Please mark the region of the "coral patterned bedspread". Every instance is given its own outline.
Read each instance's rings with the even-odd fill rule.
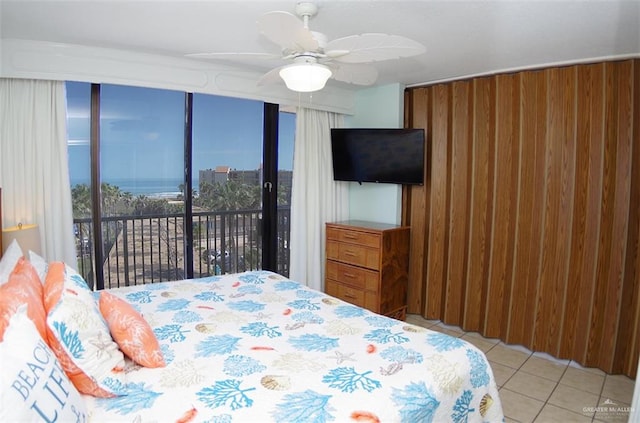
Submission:
[[[258,271],[244,273],[115,289],[109,291],[132,304],[152,326],[161,346],[167,366],[154,369],[140,367],[127,360],[125,390],[128,395],[107,399],[85,396],[91,422],[267,422],[462,422],[503,421],[502,409],[492,371],[483,353],[463,340],[379,315],[341,301],[271,272]]]

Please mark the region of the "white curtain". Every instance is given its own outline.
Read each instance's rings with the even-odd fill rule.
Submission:
[[[348,186],[346,182],[335,182],[333,178],[330,135],[330,128],[343,127],[343,116],[339,114],[303,108],[299,108],[297,114],[294,153],[290,235],[290,278],[318,290],[324,290],[325,222],[345,220],[348,216]]]
[[[2,190],[2,207],[3,226],[8,227],[20,224],[38,224],[40,233],[41,255],[48,261],[64,261],[73,267],[77,267],[73,227],[72,207],[67,154],[66,114],[66,99],[64,82],[0,78],[0,186]]]

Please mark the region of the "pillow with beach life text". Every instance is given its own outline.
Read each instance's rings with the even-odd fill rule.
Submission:
[[[59,361],[38,332],[26,312],[26,306],[22,305],[11,318],[3,340],[0,344],[0,390],[0,422],[37,422],[50,421],[83,423],[87,421],[87,411],[84,401],[64,372]]]
[[[49,345],[62,365],[67,375],[79,392],[97,397],[112,397],[124,394],[124,356],[111,337],[108,326],[101,314],[93,294],[84,279],[72,268],[60,262],[53,262],[49,264],[44,290],[45,306],[47,310],[46,328]]]

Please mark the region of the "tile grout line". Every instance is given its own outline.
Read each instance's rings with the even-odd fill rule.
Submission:
[[[549,400],[560,384],[560,382],[566,373],[569,365],[567,364],[564,369],[564,370],[556,382],[554,387],[548,396],[543,405],[533,420],[533,422],[535,422],[545,408],[549,403]],[[554,404],[549,404],[555,406],[557,406]]]
[[[602,393],[603,395],[604,390],[607,380],[608,375],[605,372],[604,379],[602,385],[600,389],[600,392],[598,396],[598,401],[596,405],[596,407],[598,407],[602,398]],[[596,422],[596,416],[597,412],[594,412],[592,420],[592,423],[595,422]]]
[[[499,389],[499,391],[503,389],[503,388],[510,391],[526,397],[536,400],[538,399],[533,398],[519,392],[513,391],[510,389],[505,387],[508,382],[517,374],[528,360],[532,357],[533,353],[531,352],[528,357],[524,360],[511,376],[505,380],[505,381]],[[498,342],[491,348],[492,350],[495,346],[500,344],[502,342]],[[513,418],[505,415],[505,417],[508,417],[513,420],[517,420]],[[501,363],[497,363],[504,366],[509,367]],[[534,419],[531,423],[536,420]],[[524,423],[528,423],[526,422],[521,422]],[[544,406],[540,409],[544,408]],[[489,352],[488,350],[487,353]],[[537,414],[536,417],[537,419]]]

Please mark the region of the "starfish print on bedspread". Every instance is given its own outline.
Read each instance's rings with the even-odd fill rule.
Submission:
[[[336,360],[336,364],[341,364],[346,361],[356,361],[353,357],[354,353],[343,354],[342,352],[338,351],[334,351],[335,356],[331,356],[327,358],[337,359]]]

